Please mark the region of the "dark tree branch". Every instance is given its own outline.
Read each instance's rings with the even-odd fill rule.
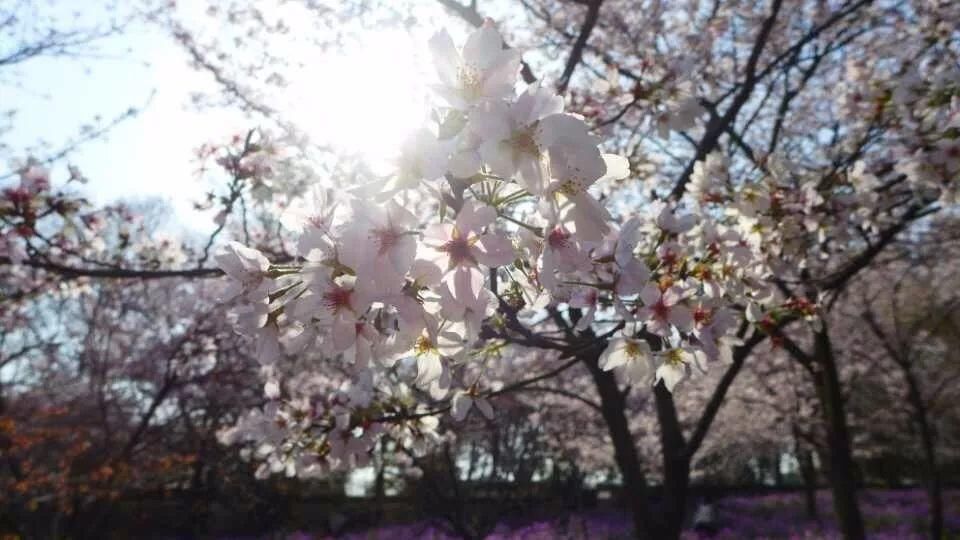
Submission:
[[[94,278],[145,279],[178,278],[186,277],[207,278],[224,276],[223,271],[218,268],[198,268],[179,270],[143,270],[112,268],[83,268],[68,266],[45,260],[28,259],[19,263],[26,266],[52,272],[67,278],[89,277]],[[0,257],[0,266],[15,264],[8,257]]]
[[[694,157],[688,163],[671,192],[670,197],[676,200],[681,198],[693,173],[696,162],[702,160],[717,147],[720,137],[734,121],[740,110],[752,94],[757,82],[762,78],[757,75],[756,69],[761,54],[771,33],[782,5],[782,0],[774,0],[770,14],[764,21],[759,31],[745,68],[745,77],[739,91],[730,105],[722,116],[712,116],[698,146]]]
[[[884,230],[877,241],[862,252],[843,268],[836,272],[817,281],[821,290],[838,290],[845,286],[847,282],[870,263],[884,248],[894,240],[896,236],[915,220],[938,211],[938,207],[928,207],[924,205],[917,205],[908,210],[898,223]]]
[[[529,391],[551,393],[579,401],[597,411],[601,411],[601,405],[592,400],[574,392],[552,387],[538,386],[528,386],[523,389],[523,391]]]
[[[564,93],[568,86],[575,70],[581,61],[588,40],[599,18],[599,10],[603,0],[591,0],[582,2],[587,5],[587,11],[578,36],[568,57],[565,67],[557,84],[557,92]]]

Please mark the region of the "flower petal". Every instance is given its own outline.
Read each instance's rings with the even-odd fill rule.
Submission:
[[[496,233],[491,233],[481,237],[475,247],[475,257],[479,263],[492,268],[509,265],[514,261],[515,255],[512,242],[502,234]]]
[[[460,61],[460,55],[457,50],[451,37],[444,29],[431,37],[428,43],[429,48],[441,79],[447,84],[452,85],[456,83],[457,77],[457,72]]]
[[[474,402],[473,398],[465,392],[456,392],[451,401],[451,416],[457,421],[463,421],[467,415]]]
[[[668,363],[664,363],[657,369],[656,374],[655,385],[662,381],[668,391],[672,392],[675,387],[687,377],[687,371],[685,366],[672,364]]]
[[[481,69],[486,69],[496,64],[503,50],[503,41],[499,32],[494,28],[490,26],[484,25],[473,32],[468,38],[463,48],[463,55],[464,61]]]

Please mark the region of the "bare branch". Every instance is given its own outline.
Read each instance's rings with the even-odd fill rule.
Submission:
[[[596,24],[599,17],[599,10],[603,0],[591,0],[588,2],[584,2],[587,6],[587,11],[578,36],[570,52],[564,69],[557,84],[557,91],[561,93],[565,92],[569,84],[573,74],[581,59],[588,40]]]
[[[774,0],[770,14],[764,21],[759,31],[747,63],[745,67],[745,77],[739,91],[731,104],[722,116],[712,116],[701,139],[694,157],[688,163],[685,169],[671,192],[670,197],[676,200],[681,198],[693,173],[696,162],[702,160],[715,149],[721,136],[734,121],[741,108],[747,102],[760,78],[757,74],[756,69],[761,54],[768,40],[782,5],[782,0]]]

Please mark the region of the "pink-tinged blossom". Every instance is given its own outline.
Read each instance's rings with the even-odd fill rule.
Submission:
[[[483,166],[483,162],[479,153],[479,147],[482,142],[479,136],[471,131],[460,126],[460,130],[453,140],[454,145],[451,151],[447,167],[450,174],[456,178],[468,178],[480,173]],[[461,119],[465,117],[460,115]],[[463,122],[467,122],[464,118]]]
[[[740,215],[752,218],[769,210],[771,203],[770,192],[761,185],[748,185],[740,188],[734,201],[734,207]]]
[[[327,279],[317,280],[311,283],[307,293],[290,302],[288,312],[292,319],[316,324],[320,329],[329,334],[329,338],[325,342],[325,346],[330,353],[340,353],[353,346],[357,337],[356,325],[361,315],[365,313],[370,304],[369,297],[356,287],[356,280],[351,276],[341,276],[335,279]]]
[[[672,327],[676,327],[680,332],[687,332],[692,329],[693,317],[691,310],[682,303],[682,291],[676,287],[669,287],[664,290],[652,283],[644,287],[639,296],[644,305],[637,313],[637,321],[646,322],[647,328],[650,332],[666,337],[670,335]]]
[[[345,468],[350,469],[365,467],[371,460],[369,449],[373,442],[366,437],[361,438],[354,436],[350,431],[341,431],[333,434],[328,438],[329,448],[328,459],[338,463],[342,463]]]
[[[701,372],[707,372],[702,360],[702,354],[687,347],[675,347],[655,354],[660,363],[656,370],[654,385],[662,381],[667,390],[672,392],[678,384],[691,377],[694,372],[694,368]]]
[[[713,307],[702,303],[693,309],[693,315],[694,325],[693,332],[708,361],[730,361],[731,346],[735,343],[734,339],[727,336],[737,327],[737,319],[732,311],[723,307]]]
[[[256,343],[256,358],[263,365],[272,365],[279,359],[281,352],[278,329],[275,323],[270,318],[270,311],[267,299],[263,298],[262,300],[248,303],[234,308],[227,316],[238,333],[253,338]]]
[[[563,111],[563,100],[552,91],[533,84],[512,104],[493,102],[481,104],[470,113],[469,129],[483,141],[478,148],[480,156],[494,174],[507,179],[513,178],[517,174],[521,183],[530,193],[538,195],[542,193],[549,175],[549,165],[547,152],[549,143],[564,140],[549,131],[555,129],[574,129],[576,133],[570,133],[569,137],[579,142],[586,141],[588,145],[597,146],[587,133],[587,129],[583,122],[571,116],[572,122],[558,121],[552,117]]]
[[[657,218],[657,223],[660,228],[665,231],[672,234],[683,234],[690,231],[696,225],[697,221],[696,216],[692,214],[677,216],[674,210],[667,206],[664,206]]]
[[[599,305],[599,290],[593,287],[578,287],[572,293],[568,301],[568,305],[572,308],[581,310],[581,317],[573,329],[578,331],[582,331],[586,329],[594,322]]]
[[[696,125],[698,118],[703,115],[704,110],[695,96],[686,96],[672,101],[667,104],[668,109],[662,113],[657,117],[657,123],[658,135],[662,138],[668,138],[671,131],[676,132],[684,131],[689,129]]]
[[[688,190],[689,196],[699,205],[704,205],[726,201],[729,182],[729,161],[724,154],[718,151],[714,151],[707,155],[705,159],[695,163]]]
[[[227,276],[229,283],[223,294],[225,299],[232,299],[241,294],[245,295],[251,300],[264,299],[269,291],[270,283],[265,274],[270,268],[269,260],[260,252],[236,242],[231,242],[215,255],[215,260],[218,266]]]
[[[661,268],[668,270],[673,270],[683,263],[685,258],[685,250],[683,245],[675,241],[664,241],[657,249],[657,260]]]
[[[462,50],[458,50],[449,34],[445,31],[438,32],[429,41],[429,47],[436,65],[440,81],[435,90],[452,107],[465,110],[480,102],[507,98],[512,95],[520,63],[521,52],[504,48],[503,40],[498,31],[489,24],[484,24],[469,36]]]
[[[461,267],[454,271],[451,278],[447,279],[440,291],[440,313],[446,320],[462,323],[465,329],[464,336],[466,340],[471,341],[479,335],[483,321],[492,314],[496,305],[496,299],[492,293],[484,288],[485,279],[483,274],[474,268]]]
[[[281,223],[289,230],[299,232],[297,248],[297,254],[310,261],[319,261],[332,256],[334,241],[333,232],[334,222],[339,201],[327,190],[316,186],[303,198],[303,202],[296,202],[285,209],[281,217]]]
[[[21,264],[27,257],[27,253],[23,244],[17,236],[10,234],[0,236],[0,257],[6,257],[14,264]]]
[[[641,237],[641,229],[642,223],[641,219],[634,217],[627,221],[620,229],[614,249],[614,259],[619,269],[619,274],[616,281],[616,293],[621,296],[629,296],[639,293],[646,284],[650,277],[650,272],[645,263],[634,254]]]
[[[513,245],[503,234],[496,232],[483,232],[494,221],[496,214],[495,209],[472,200],[464,202],[453,224],[448,223],[431,225],[426,231],[423,245],[428,249],[430,259],[448,273],[459,267],[474,267],[480,264],[490,267],[504,266],[512,262],[514,257]]]
[[[422,389],[428,389],[431,393],[442,397],[449,385],[449,368],[445,365],[450,362],[460,362],[465,352],[464,337],[449,325],[444,325],[432,317],[426,316],[423,331],[400,344],[402,337],[398,336],[394,360],[405,358],[412,358],[416,365],[417,371],[415,379],[416,386]]]
[[[556,274],[570,274],[589,271],[592,266],[588,256],[576,235],[562,226],[554,226],[548,230],[543,241],[543,249],[540,264],[540,281],[547,289],[554,290],[559,284]]]
[[[411,267],[416,255],[416,218],[396,202],[390,201],[382,206],[355,201],[351,218],[349,222],[341,233],[338,252],[339,261],[354,271],[359,281],[364,282],[369,281],[375,283],[383,291],[402,285],[403,278]]]
[[[20,184],[19,189],[25,193],[33,196],[49,190],[51,186],[49,170],[31,159],[18,171],[20,179]]]
[[[381,335],[369,321],[357,321],[352,328],[341,328],[339,335],[342,344],[336,348],[343,347],[343,359],[348,364],[353,364],[360,369],[366,369],[371,360],[378,360],[384,358],[380,350],[382,339]],[[335,335],[335,340],[339,337]]]
[[[429,261],[418,259],[413,264],[407,276],[407,286],[401,291],[381,297],[380,300],[391,308],[389,313],[394,319],[399,332],[407,337],[419,334],[425,327],[425,322],[429,315],[426,308],[429,304],[424,296],[431,297],[430,289],[440,284],[444,274],[437,265]]]
[[[443,440],[437,430],[440,421],[437,415],[422,415],[406,422],[392,424],[387,427],[391,437],[399,442],[404,448],[408,448],[417,456],[423,456],[435,447],[433,445]],[[410,388],[406,385],[401,383],[395,387],[387,387],[385,391],[389,397],[404,401],[411,401],[413,397]],[[426,412],[424,405],[419,405],[413,414]]]
[[[874,210],[887,199],[877,188],[897,173],[865,154],[871,175],[837,171],[838,186],[821,188],[819,176],[772,155],[759,155],[753,170],[714,152],[695,165],[684,206],[652,202],[625,221],[607,211],[598,194],[633,197],[630,186],[601,182],[628,178],[633,170],[652,180],[662,175],[656,157],[638,156],[633,165],[624,158],[601,154],[599,140],[582,117],[563,113],[564,101],[546,86],[534,85],[514,96],[520,54],[509,49],[488,23],[460,51],[443,32],[430,41],[442,81],[437,90],[450,106],[434,112],[434,125],[416,132],[405,142],[393,183],[384,191],[376,181],[352,192],[350,205],[325,202],[315,219],[306,219],[297,260],[274,268],[269,302],[248,300],[238,329],[257,338],[262,357],[273,358],[261,372],[265,393],[278,407],[263,423],[286,422],[282,431],[268,426],[256,437],[267,472],[305,474],[364,463],[381,431],[418,454],[440,440],[431,411],[448,404],[455,420],[465,419],[474,407],[490,419],[493,407],[476,389],[531,371],[527,356],[557,357],[536,348],[571,350],[579,332],[627,324],[632,328],[614,336],[600,356],[600,367],[639,387],[662,381],[669,392],[711,361],[729,356],[742,317],[730,305],[746,306],[748,318],[771,318],[770,266],[792,279],[791,266],[819,270],[820,260],[804,259],[802,241],[789,245],[783,238],[833,239],[844,225],[823,222],[823,211],[861,210],[848,214],[869,236],[889,225]],[[617,92],[616,74],[605,84],[638,127],[656,128],[657,115],[665,110],[663,126],[676,130],[693,126],[702,111],[689,90],[687,66],[678,65],[652,90],[643,87]],[[278,362],[280,338],[288,355],[307,352],[340,362],[335,370],[347,380],[324,386],[328,372],[300,366],[314,357]],[[922,159],[941,152],[927,167],[951,168],[949,144],[932,137],[897,154]],[[927,190],[937,171],[917,170],[925,176],[894,187]],[[584,113],[602,108],[589,97],[577,93],[571,97]],[[502,339],[481,342],[486,325]],[[507,351],[498,362],[483,361],[502,347]],[[573,329],[561,324],[577,312],[581,315]],[[911,122],[926,125],[933,118],[923,113]],[[317,455],[297,450],[307,440]],[[307,406],[296,411],[290,404],[297,399]],[[408,413],[425,413],[424,418],[404,419]],[[543,313],[551,305],[561,319]]]

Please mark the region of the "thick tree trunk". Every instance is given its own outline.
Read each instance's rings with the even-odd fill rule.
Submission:
[[[813,453],[807,449],[803,449],[798,456],[800,471],[804,485],[805,504],[806,514],[809,519],[814,520],[819,519],[817,504],[817,487],[816,472],[813,459]]]
[[[635,533],[638,538],[651,539],[666,538],[659,534],[658,527],[652,522],[650,510],[650,501],[647,484],[625,413],[625,400],[612,373],[600,369],[597,363],[597,353],[581,358],[593,377],[601,402],[602,415],[606,423],[614,446],[616,462],[623,480],[624,496],[633,519]]]
[[[775,450],[771,457],[771,461],[774,485],[781,488],[784,484],[784,477],[781,469],[782,455],[780,450]]]
[[[847,540],[862,540],[865,536],[864,526],[857,499],[857,483],[848,426],[846,418],[844,400],[834,355],[826,328],[815,333],[814,361],[815,365],[814,380],[827,433],[827,440],[829,452],[829,480],[833,497],[833,504],[842,533]]]
[[[383,523],[385,515],[385,496],[386,480],[385,476],[386,470],[386,443],[384,438],[380,443],[380,457],[377,465],[374,486],[375,512],[375,519],[378,524]]]
[[[808,519],[813,520],[819,520],[816,495],[817,487],[816,469],[813,457],[813,451],[807,447],[802,440],[799,427],[795,424],[793,426],[794,450],[798,464],[799,471],[803,484],[805,504],[805,512]]]
[[[901,365],[908,386],[908,399],[913,409],[914,420],[919,427],[924,456],[924,467],[931,515],[930,528],[930,536],[932,540],[940,540],[943,535],[943,509],[942,486],[938,469],[935,450],[935,436],[929,420],[927,409],[920,391],[919,386],[908,365]]]
[[[672,395],[661,382],[654,389],[661,439],[661,446],[663,457],[664,481],[661,512],[662,523],[660,533],[662,538],[679,538],[682,531],[686,510],[687,494],[689,486],[690,460],[686,453],[685,442]]]

